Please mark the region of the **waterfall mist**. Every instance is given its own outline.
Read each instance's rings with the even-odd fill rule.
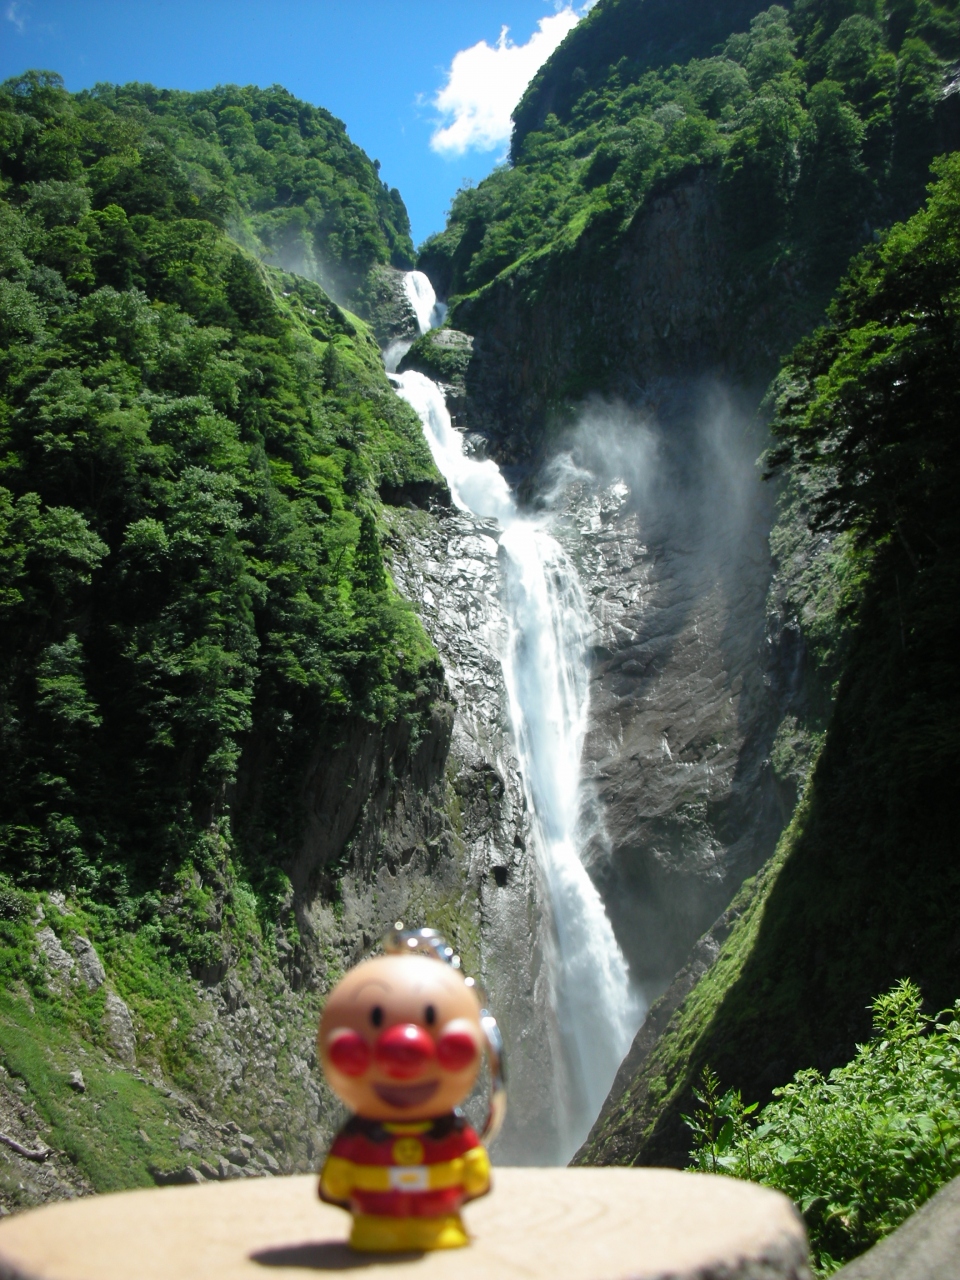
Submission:
[[[453,427],[440,388],[423,374],[412,371],[393,377],[398,392],[417,412],[437,465],[446,478],[458,508],[498,522],[502,530],[499,545],[503,603],[508,625],[507,643],[501,656],[512,724],[537,856],[552,911],[551,990],[563,1061],[552,1066],[556,1131],[543,1134],[540,1149],[529,1153],[531,1160],[565,1163],[582,1143],[603,1102],[643,1014],[642,1006],[631,990],[628,969],[600,897],[581,859],[581,756],[587,727],[589,698],[588,639],[592,627],[575,566],[549,531],[549,513],[534,517],[520,513],[507,482],[494,462],[466,457],[462,437]],[[410,272],[408,293],[423,326],[439,315],[427,277]]]
[[[759,512],[766,518],[770,495],[760,478],[755,460],[769,441],[764,427],[757,417],[755,396],[735,393],[712,378],[663,390],[655,409],[595,398],[584,403],[546,474],[548,488],[543,497],[549,507],[562,502],[563,489],[580,478],[597,487],[620,481],[626,486],[628,505],[640,515],[648,536],[682,543],[703,562],[727,557]]]
[[[767,761],[776,720],[768,674],[767,597],[772,569],[768,537],[776,493],[763,482],[755,461],[769,441],[756,396],[706,378],[659,384],[644,406],[596,398],[583,404],[542,476],[537,499],[554,512],[557,529],[567,529],[583,565],[595,629],[591,679],[592,713],[582,758],[587,792],[599,825],[585,832],[584,860],[600,890],[634,982],[650,1003],[668,986],[698,939],[721,914],[739,884],[770,855],[782,815]]]

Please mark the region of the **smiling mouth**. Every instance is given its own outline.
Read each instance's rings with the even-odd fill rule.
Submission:
[[[407,1085],[374,1084],[374,1090],[380,1100],[390,1106],[402,1109],[417,1106],[430,1100],[439,1087],[439,1081],[428,1081],[423,1083]]]

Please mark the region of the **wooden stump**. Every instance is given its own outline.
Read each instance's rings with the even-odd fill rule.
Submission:
[[[0,1223],[0,1280],[306,1280],[324,1272],[362,1271],[369,1280],[428,1280],[454,1274],[457,1280],[697,1280],[809,1280],[803,1224],[789,1201],[774,1191],[734,1179],[656,1169],[588,1168],[562,1169],[497,1168],[493,1194],[466,1207],[465,1220],[474,1238],[470,1247],[438,1253],[387,1257],[355,1254],[345,1246],[349,1216],[317,1201],[314,1176],[247,1180],[129,1192],[49,1205]]]

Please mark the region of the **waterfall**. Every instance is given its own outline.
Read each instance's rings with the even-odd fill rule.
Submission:
[[[412,271],[403,276],[403,292],[415,315],[421,335],[442,324],[446,316],[447,309],[446,304],[438,302],[432,285],[428,277],[422,272]],[[388,374],[394,374],[400,362],[413,344],[414,338],[402,337],[392,340],[383,351],[384,366]]]
[[[421,335],[442,324],[446,316],[446,305],[437,301],[435,292],[429,279],[423,272],[413,271],[404,275],[403,286],[405,294],[416,316]]]
[[[591,624],[575,567],[546,527],[547,519],[521,515],[507,483],[494,461],[467,458],[439,387],[423,374],[411,371],[392,377],[399,393],[417,412],[438,468],[446,478],[455,504],[461,509],[498,522],[502,531],[499,543],[508,636],[502,662],[525,797],[531,815],[536,854],[550,898],[557,946],[551,989],[564,1052],[567,1086],[559,1100],[557,1144],[561,1161],[566,1162],[583,1141],[604,1100],[640,1020],[640,1010],[630,988],[627,968],[599,894],[579,857],[578,827],[581,785],[581,756],[588,714],[587,642]],[[416,295],[423,316],[436,315],[432,286],[422,273],[409,273],[408,296]]]

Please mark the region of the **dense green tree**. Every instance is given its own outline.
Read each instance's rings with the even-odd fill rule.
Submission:
[[[223,879],[223,858],[231,856],[261,893],[264,910],[298,824],[294,813],[267,847],[256,812],[246,814],[230,837],[228,794],[251,751],[270,757],[274,785],[289,798],[318,727],[358,715],[375,721],[419,714],[437,671],[431,649],[410,610],[396,597],[384,567],[377,534],[378,486],[438,480],[414,415],[391,393],[372,339],[309,281],[269,270],[225,234],[220,221],[260,205],[266,219],[283,173],[302,184],[303,205],[327,193],[326,220],[304,222],[315,243],[335,242],[331,260],[358,272],[390,255],[382,211],[399,220],[401,208],[365,180],[365,161],[336,122],[278,90],[168,96],[143,86],[69,96],[54,75],[30,72],[0,89],[0,481],[0,856],[5,872],[26,885],[69,885],[124,909],[190,881],[194,864]],[[170,919],[167,936],[201,963],[210,963],[215,936]],[[223,182],[219,192],[196,177],[201,171]]]

